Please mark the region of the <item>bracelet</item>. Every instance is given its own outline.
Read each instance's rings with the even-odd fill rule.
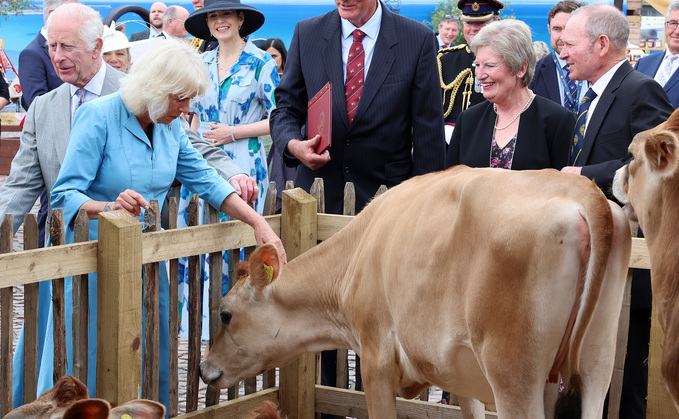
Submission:
[[[234,127],[232,124],[230,127],[232,137],[232,141],[236,141],[234,133]]]
[[[110,202],[106,202],[103,208],[102,212],[108,212],[112,210],[110,206],[111,203]]]

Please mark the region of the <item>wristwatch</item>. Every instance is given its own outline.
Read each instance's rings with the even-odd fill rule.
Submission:
[[[106,202],[103,208],[102,212],[108,212],[112,210],[110,206],[111,204],[110,202]]]

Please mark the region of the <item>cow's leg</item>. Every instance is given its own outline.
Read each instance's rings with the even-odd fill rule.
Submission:
[[[544,415],[544,382],[524,383],[517,381],[514,389],[510,388],[497,389],[493,387],[495,398],[497,413],[499,418],[542,418]]]
[[[584,340],[581,352],[579,369],[582,376],[582,412],[584,418],[601,418],[603,411],[603,405],[606,393],[610,383],[615,355],[618,323],[621,309],[631,249],[631,241],[628,222],[623,212],[617,205],[610,203],[615,226],[613,244],[600,294],[598,303]]]
[[[396,396],[399,380],[399,372],[397,364],[393,356],[388,355],[383,351],[380,355],[380,350],[372,351],[363,349],[361,356],[361,372],[368,410],[368,414],[371,419],[387,418],[392,419],[396,417]]]
[[[462,412],[463,419],[481,419],[485,418],[485,408],[484,404],[477,400],[460,396],[457,396],[459,402],[459,406]]]

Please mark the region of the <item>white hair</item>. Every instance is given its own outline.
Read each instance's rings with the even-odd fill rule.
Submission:
[[[98,39],[102,38],[104,27],[100,14],[92,8],[79,3],[65,3],[54,10],[47,19],[48,37],[49,39],[49,29],[50,23],[56,19],[67,19],[78,27],[78,36],[86,45],[87,48],[90,52],[96,48]]]
[[[79,3],[79,0],[45,0],[42,5],[43,11],[43,19],[46,26],[48,18],[50,14],[50,10],[54,10],[58,7],[67,2],[74,2]]]
[[[147,113],[150,119],[155,123],[168,111],[170,95],[176,95],[180,98],[185,98],[195,94],[201,97],[207,89],[209,82],[209,78],[206,68],[197,52],[187,43],[181,40],[167,39],[160,42],[133,63],[128,76],[121,81],[121,97],[128,109],[137,116]]]

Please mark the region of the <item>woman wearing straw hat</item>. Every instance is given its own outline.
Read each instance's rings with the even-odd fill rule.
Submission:
[[[204,7],[194,11],[185,22],[185,28],[193,36],[206,40],[215,39],[218,43],[218,47],[201,55],[210,78],[210,83],[205,94],[192,100],[190,110],[192,117],[191,128],[216,146],[223,148],[245,173],[257,181],[258,194],[255,204],[256,211],[262,215],[268,183],[266,155],[260,136],[269,134],[268,116],[275,106],[273,93],[279,82],[277,66],[271,56],[258,48],[247,37],[264,24],[264,15],[258,10],[237,0],[205,0]],[[190,192],[182,187],[179,206],[179,226],[185,224]],[[223,284],[228,281],[228,265],[224,255]],[[207,339],[207,310],[204,310],[203,337]],[[180,277],[184,271],[185,262],[180,261]],[[207,269],[204,269],[203,280],[207,280]],[[180,331],[183,335],[186,331],[183,323]],[[184,281],[188,280],[186,273]]]

